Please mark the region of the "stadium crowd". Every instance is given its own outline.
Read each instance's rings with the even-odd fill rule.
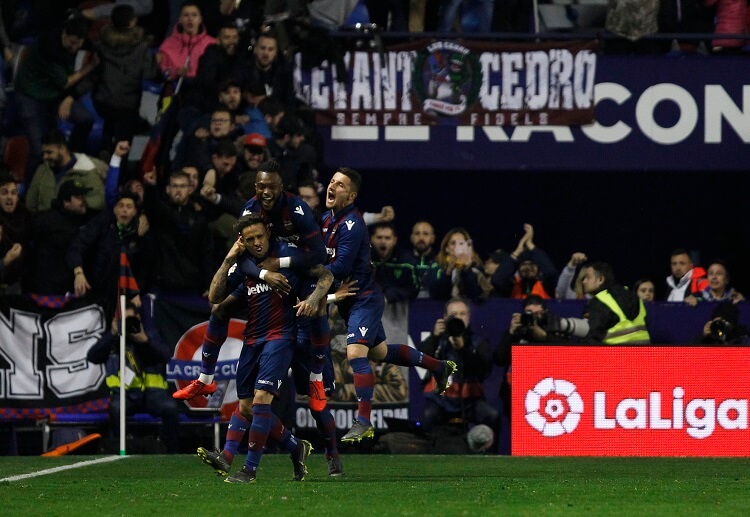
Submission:
[[[90,296],[103,299],[110,319],[124,267],[143,293],[150,292],[207,296],[213,275],[238,237],[233,227],[243,207],[256,193],[256,177],[269,162],[277,164],[283,188],[299,196],[319,219],[325,209],[328,179],[319,174],[321,144],[314,127],[314,114],[296,99],[288,54],[300,45],[293,32],[299,23],[264,25],[264,2],[193,2],[122,1],[75,5],[59,19],[49,19],[62,6],[41,10],[47,2],[3,2],[0,22],[7,92],[3,97],[3,159],[7,168],[0,176],[0,282],[4,294],[29,296],[42,305],[62,307],[71,299]],[[439,237],[426,214],[414,221],[410,236],[398,236],[393,222],[401,209],[385,205],[376,213],[367,213],[375,278],[389,304],[425,297],[446,302],[445,312],[419,350],[459,364],[455,389],[429,399],[425,417],[429,425],[462,413],[498,432],[498,411],[483,403],[482,383],[490,373],[492,361],[507,368],[512,342],[570,340],[593,343],[648,343],[648,307],[665,284],[667,302],[689,304],[716,303],[716,310],[696,342],[748,343],[735,306],[745,299],[731,284],[730,272],[722,260],[695,265],[692,252],[678,247],[664,261],[667,280],[640,278],[630,289],[619,284],[607,263],[589,261],[585,250],[575,252],[561,269],[538,244],[545,239],[525,220],[513,251],[498,249],[483,259],[467,230],[458,225]],[[418,14],[409,11],[410,1],[330,2],[310,1],[308,32],[321,43],[327,30],[357,21],[373,21],[393,31],[406,31]],[[510,328],[495,350],[470,328],[470,307],[494,296],[523,300],[524,310],[501,324]],[[479,17],[476,32],[524,30],[529,28],[529,5],[512,20],[491,1],[469,2]],[[423,9],[421,29],[447,31],[453,26],[458,1],[412,2]],[[159,119],[153,129],[139,115],[144,80],[160,84]],[[548,299],[588,299],[585,318],[558,318],[547,307]],[[139,162],[130,158],[134,136],[152,131]],[[135,295],[129,315],[135,316],[141,300]],[[145,324],[135,334],[149,334]]]

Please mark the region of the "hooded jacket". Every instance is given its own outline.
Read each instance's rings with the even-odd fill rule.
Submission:
[[[101,37],[96,47],[96,51],[100,59],[100,63],[97,71],[98,81],[96,81],[92,97],[95,102],[120,110],[138,110],[140,106],[143,80],[155,78],[158,74],[158,67],[145,39],[143,29],[139,27],[120,30],[110,26],[104,26],[101,32]]]
[[[195,77],[197,71],[199,60],[208,46],[217,42],[214,38],[207,34],[205,27],[201,26],[201,31],[195,35],[188,35],[183,32],[181,27],[178,23],[173,30],[170,36],[165,39],[159,48],[162,58],[160,65],[161,70],[171,78],[176,77],[176,72],[179,68],[183,67],[190,57],[186,77],[191,78]]]
[[[52,200],[56,198],[58,188],[66,180],[79,180],[85,188],[92,189],[85,196],[89,210],[99,211],[105,208],[105,191],[103,179],[107,175],[108,165],[97,159],[84,154],[74,153],[75,164],[58,178],[53,170],[46,162],[38,167],[33,176],[26,197],[26,207],[33,212],[37,212],[51,208]]]

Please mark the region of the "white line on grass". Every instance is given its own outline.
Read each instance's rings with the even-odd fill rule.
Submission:
[[[63,471],[96,464],[110,462],[129,457],[127,456],[110,456],[93,460],[89,460],[68,465],[43,470],[22,475],[12,476],[0,479],[0,483],[5,482],[11,482],[46,475]]]

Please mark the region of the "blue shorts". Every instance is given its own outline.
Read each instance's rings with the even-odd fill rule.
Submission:
[[[277,397],[279,396],[279,390],[283,380],[287,378],[287,374],[293,354],[293,342],[289,340],[272,340],[261,344],[247,345],[243,346],[238,363],[236,383],[238,399],[252,398],[256,389],[267,391]],[[257,378],[255,374],[257,370]]]
[[[291,366],[296,392],[298,395],[309,395],[309,377],[313,360],[311,348],[309,342],[297,340],[292,360]],[[322,371],[325,393],[329,396],[333,395],[335,388],[335,377],[332,360],[330,352],[330,346],[326,350],[325,364]]]
[[[384,311],[384,299],[382,295],[376,295],[374,296],[366,296],[355,299],[352,305],[339,305],[339,310],[343,318],[347,325],[347,345],[352,344],[360,344],[371,348],[386,340],[385,332],[382,323],[382,319]]]

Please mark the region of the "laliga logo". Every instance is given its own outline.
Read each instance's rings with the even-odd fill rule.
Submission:
[[[554,437],[573,432],[579,423],[584,407],[583,400],[576,390],[576,386],[568,381],[549,377],[538,382],[534,388],[528,391],[525,398],[526,417],[527,423],[546,437]]]

